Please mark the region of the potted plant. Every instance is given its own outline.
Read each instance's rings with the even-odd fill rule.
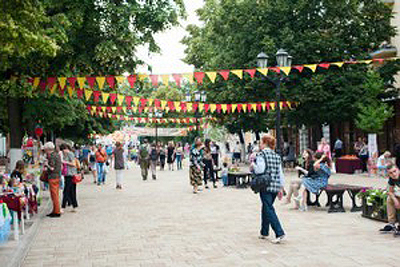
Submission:
[[[386,189],[369,189],[363,188],[357,196],[362,199],[362,216],[364,217],[381,221],[387,221],[387,213],[386,209],[387,191]]]

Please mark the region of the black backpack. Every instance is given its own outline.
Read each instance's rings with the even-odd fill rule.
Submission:
[[[254,193],[258,193],[261,191],[265,190],[269,185],[272,179],[271,172],[266,169],[268,169],[266,157],[264,152],[262,151],[263,156],[265,163],[265,169],[263,173],[261,174],[253,174],[252,180],[250,186]]]
[[[152,161],[153,159],[153,161],[157,160],[158,157],[157,152],[157,151],[154,147],[151,151],[150,157]]]

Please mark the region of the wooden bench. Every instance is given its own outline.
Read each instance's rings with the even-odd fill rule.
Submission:
[[[356,196],[364,187],[345,184],[336,184],[332,185],[330,184],[322,189],[317,193],[314,201],[311,200],[311,195],[308,191],[307,198],[307,206],[316,206],[320,207],[319,198],[323,191],[325,191],[328,197],[328,201],[326,206],[329,206],[328,213],[339,212],[345,212],[343,205],[343,194],[347,191],[352,201],[352,205],[351,212],[361,211],[362,207],[357,205],[356,200]]]

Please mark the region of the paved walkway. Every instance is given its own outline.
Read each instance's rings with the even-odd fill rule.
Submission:
[[[269,242],[257,239],[260,225],[260,202],[257,195],[253,194],[250,189],[222,188],[206,190],[197,195],[192,194],[188,181],[187,171],[160,172],[158,181],[141,181],[139,168],[135,167],[125,172],[125,185],[123,191],[116,191],[114,187],[114,175],[110,174],[106,185],[99,187],[91,183],[92,179],[88,177],[79,187],[79,212],[73,214],[67,210],[61,219],[43,219],[37,236],[22,266],[190,266],[381,266],[399,266],[400,238],[396,239],[391,235],[381,236],[376,232],[384,224],[360,217],[360,213],[352,213],[328,214],[325,208],[313,209],[303,213],[277,203],[277,211],[288,237],[284,244],[274,245]],[[354,184],[384,186],[385,180],[356,176],[341,176],[337,175],[331,178],[331,182],[345,182]],[[347,211],[351,203],[346,202]]]

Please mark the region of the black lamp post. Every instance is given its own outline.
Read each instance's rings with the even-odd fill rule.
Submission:
[[[158,124],[156,120],[155,125],[155,140],[157,146],[158,143]],[[157,118],[161,118],[163,115],[164,114],[160,111],[156,110],[154,113],[154,117]],[[153,113],[149,113],[149,117],[152,118],[153,118]]]
[[[199,105],[200,102],[206,102],[207,98],[206,92],[205,91],[199,92],[201,91],[195,91],[194,94],[194,100],[197,104],[197,108],[195,111],[196,124],[196,128],[197,136],[201,135],[200,134],[199,119],[200,118]],[[190,93],[188,92],[186,95],[186,101],[189,102],[192,100],[192,97]]]
[[[266,78],[270,81],[275,85],[276,89],[276,97],[275,101],[276,111],[276,135],[277,143],[276,152],[282,156],[281,135],[281,115],[280,104],[281,94],[280,90],[281,84],[285,79],[281,71],[277,79],[272,79],[268,77]],[[284,49],[279,49],[276,55],[276,59],[278,67],[290,67],[292,63],[292,58]],[[259,68],[267,68],[268,64],[268,57],[265,53],[261,52],[257,57],[257,64]]]

